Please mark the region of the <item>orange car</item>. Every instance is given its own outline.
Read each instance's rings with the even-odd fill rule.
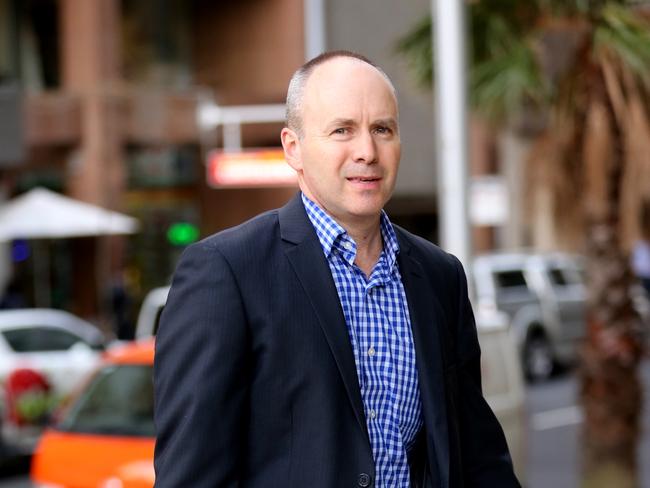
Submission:
[[[32,461],[31,477],[35,487],[64,488],[152,488],[154,481],[153,456],[154,447],[153,394],[152,374],[154,351],[153,339],[129,344],[109,351],[105,355],[101,366],[58,417],[59,421],[45,432],[38,445]]]

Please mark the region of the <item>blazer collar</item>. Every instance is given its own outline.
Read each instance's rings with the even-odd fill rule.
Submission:
[[[358,422],[370,445],[354,357],[340,300],[324,253],[315,231],[306,213],[299,193],[279,210],[279,221],[281,238],[286,242],[285,253],[305,291],[314,310],[333,355]]]
[[[413,254],[411,244],[402,230],[396,228],[401,250],[398,261],[408,303],[415,347],[424,423],[426,434],[429,465],[438,468],[437,472],[440,476],[440,486],[447,487],[449,482],[449,436],[447,415],[446,386],[443,357],[447,352],[443,328],[448,327],[443,309],[437,297],[443,286],[442,277],[438,275],[436,269],[425,269],[421,263]],[[436,473],[436,469],[432,469],[432,474]]]

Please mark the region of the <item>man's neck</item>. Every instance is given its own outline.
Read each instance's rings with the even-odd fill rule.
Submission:
[[[368,278],[378,260],[383,248],[383,243],[380,225],[380,216],[375,221],[363,224],[351,225],[349,223],[339,222],[341,226],[345,228],[349,236],[355,241],[357,248],[355,263],[364,273]]]

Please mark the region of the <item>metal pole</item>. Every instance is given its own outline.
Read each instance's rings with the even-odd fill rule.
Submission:
[[[304,20],[305,42],[304,46],[305,54],[305,60],[309,60],[325,51],[326,47],[325,20],[325,0],[305,0],[304,5]]]
[[[464,8],[465,2],[461,0],[432,0],[434,71],[434,85],[436,112],[438,182],[441,246],[459,258],[468,273],[471,256],[471,237],[468,216],[468,178],[466,97]]]

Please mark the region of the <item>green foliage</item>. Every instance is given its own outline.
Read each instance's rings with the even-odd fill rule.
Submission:
[[[540,56],[544,47],[539,41],[548,25],[559,25],[565,29],[584,29],[588,49],[578,50],[576,54],[597,62],[605,56],[619,60],[624,67],[647,82],[650,75],[650,24],[647,19],[637,14],[626,0],[537,0],[526,2],[519,0],[473,0],[468,4],[468,25],[471,34],[469,87],[471,103],[474,109],[499,122],[527,105],[550,106],[568,98],[562,94],[576,85],[566,80],[579,78],[586,64],[584,58],[569,64],[569,72],[556,79],[551,79],[543,70]],[[429,88],[432,82],[431,18],[427,16],[399,41],[397,49],[409,61],[415,80],[424,87]],[[554,53],[545,53],[552,58]]]
[[[416,82],[423,87],[430,87],[432,82],[432,59],[433,55],[432,48],[432,25],[430,16],[426,16],[416,25],[402,38],[398,41],[397,48],[397,52],[405,54],[407,60],[413,76]]]
[[[57,407],[60,402],[60,398],[56,395],[40,390],[29,390],[20,395],[17,399],[16,404],[16,410],[20,418],[29,424],[38,425],[43,423],[51,412]]]
[[[474,52],[474,60],[470,74],[470,100],[473,107],[493,119],[502,120],[507,114],[515,112],[522,106],[532,104],[543,104],[547,97],[547,91],[536,57],[529,40],[520,36],[504,18],[497,17],[485,25],[483,33],[486,37],[479,43],[473,43],[481,46],[481,53]]]
[[[600,21],[596,27],[594,34],[594,51],[596,56],[613,55],[617,58],[634,73],[641,78],[646,80],[650,74],[650,25],[648,21],[624,6],[611,3],[602,8]]]

